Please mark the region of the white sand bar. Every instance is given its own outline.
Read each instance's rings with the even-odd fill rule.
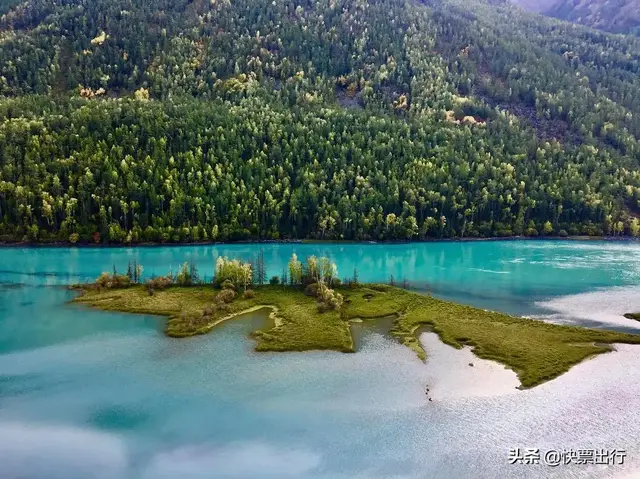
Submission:
[[[484,397],[518,393],[517,387],[521,385],[515,372],[496,362],[479,358],[472,353],[471,347],[466,346],[459,350],[443,343],[435,333],[426,332],[420,335],[420,341],[427,354],[426,370],[429,391],[428,395],[433,401],[437,401],[450,398],[477,397]]]

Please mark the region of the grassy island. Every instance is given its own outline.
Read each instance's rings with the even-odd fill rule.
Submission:
[[[395,317],[390,334],[425,360],[428,354],[419,343],[417,335],[421,328],[426,328],[438,334],[442,341],[456,348],[469,344],[477,356],[500,362],[517,373],[523,388],[529,388],[561,375],[574,365],[591,356],[610,351],[612,343],[640,344],[640,336],[610,331],[555,325],[539,321],[515,317],[445,301],[389,285],[359,284],[357,280],[340,284],[324,275],[334,289],[328,289],[322,275],[316,276],[325,290],[331,292],[330,304],[322,302],[317,293],[317,282],[306,286],[300,278],[282,283],[273,278],[270,284],[255,284],[244,292],[236,291],[229,280],[214,282],[219,287],[183,280],[188,273],[186,266],[174,280],[158,278],[144,285],[128,282],[125,276],[106,276],[93,285],[79,286],[84,293],[73,301],[106,310],[167,316],[165,332],[168,336],[179,338],[208,333],[220,323],[250,311],[268,308],[273,322],[268,329],[252,333],[258,351],[287,351],[332,350],[343,352],[355,352],[349,322],[359,319],[366,320]],[[304,269],[299,262],[294,262],[293,274]],[[236,266],[242,270],[242,264],[237,262]]]
[[[628,319],[632,319],[638,321],[640,321],[640,312],[635,312],[637,313],[628,313],[624,314],[624,317]]]

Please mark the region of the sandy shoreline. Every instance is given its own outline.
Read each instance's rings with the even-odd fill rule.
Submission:
[[[593,390],[601,390],[606,388],[608,370],[625,370],[636,365],[640,359],[640,345],[613,344],[611,353],[595,355],[574,366],[570,370],[558,377],[530,389],[519,390],[520,382],[515,372],[497,362],[480,358],[474,355],[471,347],[466,346],[459,350],[442,343],[436,333],[426,332],[420,335],[420,341],[427,352],[427,360],[424,367],[429,392],[425,395],[435,404],[439,402],[445,404],[463,399],[482,398],[496,398],[513,395],[543,399],[549,397],[561,397],[567,389],[580,390],[584,394],[588,394]]]
[[[426,367],[429,392],[428,396],[435,401],[473,397],[491,397],[519,393],[520,382],[515,372],[496,362],[480,358],[472,354],[471,347],[466,346],[459,350],[443,343],[436,333],[426,332],[421,334],[419,338],[420,342],[427,353]]]

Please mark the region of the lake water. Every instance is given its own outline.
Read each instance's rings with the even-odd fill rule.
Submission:
[[[621,317],[624,312],[640,310],[640,244],[616,242],[503,241],[499,242],[400,244],[274,244],[105,249],[53,248],[0,248],[0,478],[14,478],[354,478],[640,477],[640,347],[628,346],[586,362],[557,379],[526,392],[510,389],[493,394],[447,393],[457,376],[453,350],[433,344],[434,358],[423,365],[412,352],[371,328],[359,332],[361,350],[352,356],[329,352],[256,354],[247,333],[263,324],[259,313],[223,324],[210,335],[178,341],[163,337],[161,318],[94,311],[66,303],[73,295],[62,285],[95,278],[101,271],[126,270],[127,261],[135,259],[144,266],[145,275],[162,274],[192,260],[210,278],[217,255],[248,258],[263,248],[270,275],[280,273],[290,256],[328,255],[337,262],[340,276],[351,276],[355,267],[361,281],[407,280],[412,287],[438,296],[486,308],[559,322],[640,332],[640,323]],[[625,465],[616,467],[509,465],[509,448],[614,448],[627,450]],[[423,391],[427,382],[437,390],[442,377],[442,391],[428,404]],[[460,372],[458,384],[473,381]],[[474,378],[474,391],[482,385]]]

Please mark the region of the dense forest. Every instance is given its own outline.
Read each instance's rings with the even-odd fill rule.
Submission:
[[[634,34],[640,36],[640,0],[508,0],[529,10],[547,15],[615,33]]]
[[[609,34],[535,15],[499,1],[303,0],[108,0],[0,0],[0,241],[168,242],[303,238],[375,240],[528,235],[640,235],[640,39]]]

